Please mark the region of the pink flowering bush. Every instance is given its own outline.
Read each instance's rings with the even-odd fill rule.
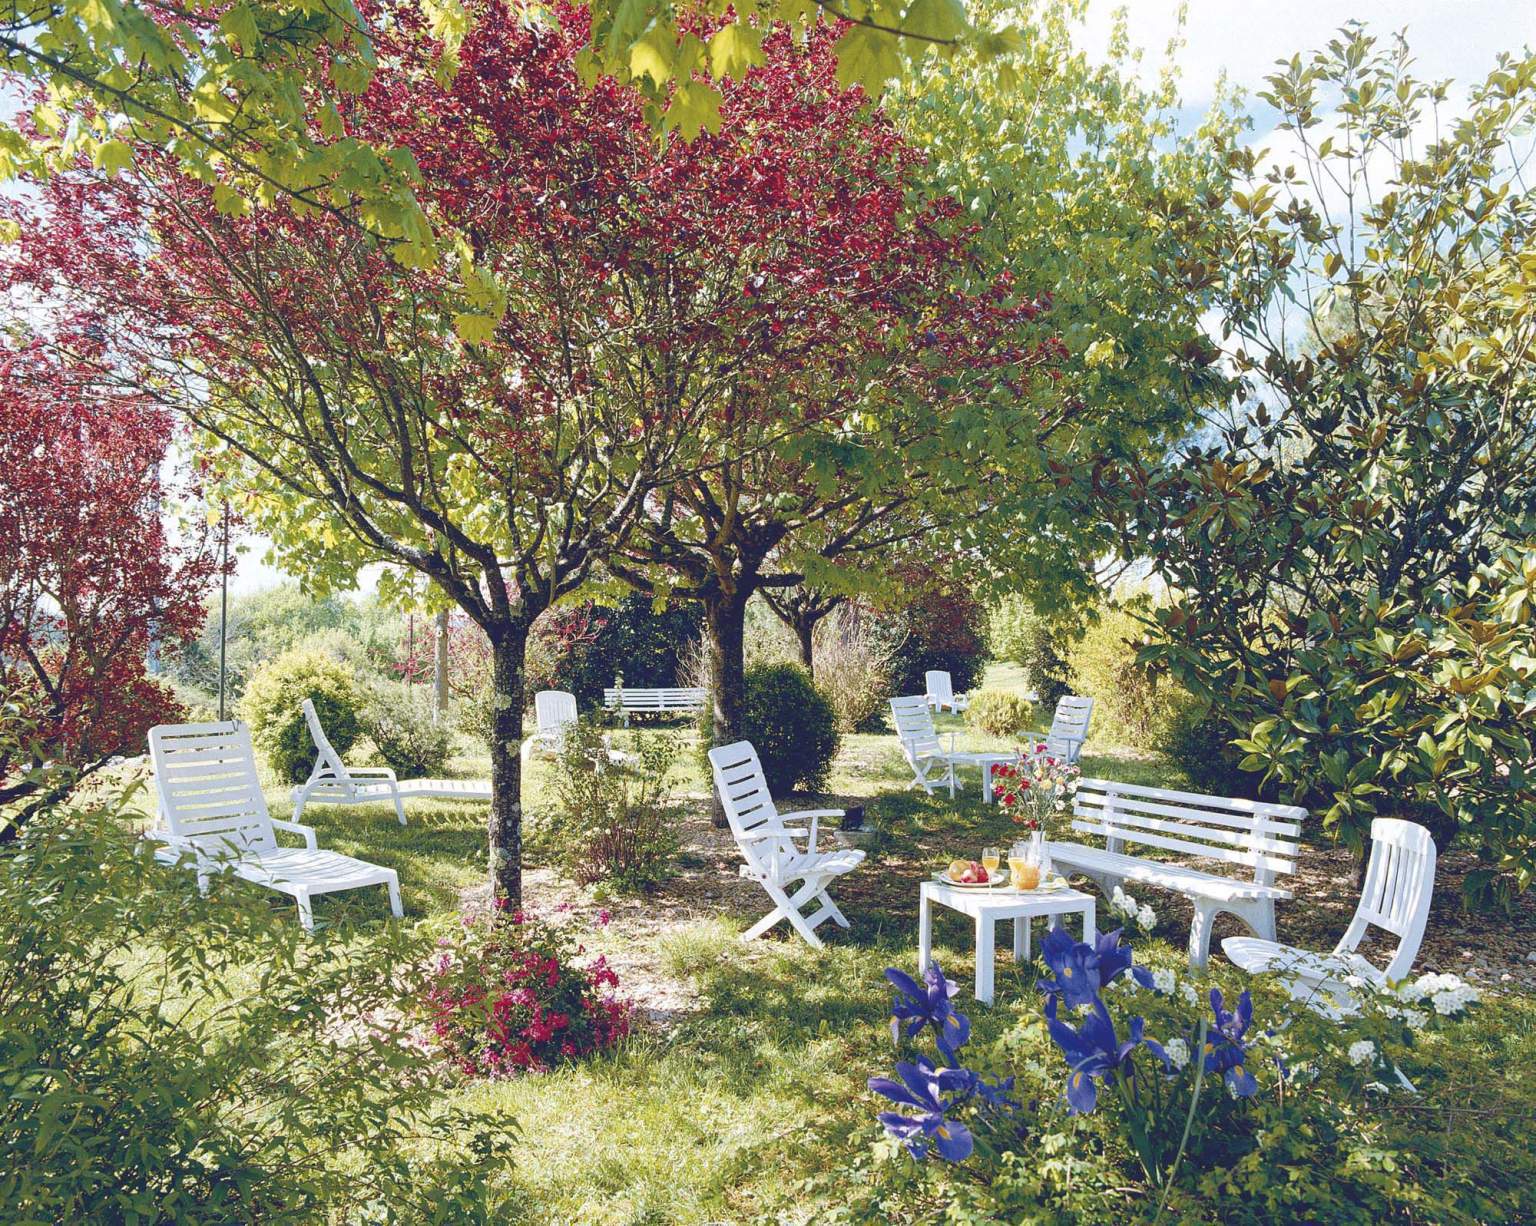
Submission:
[[[589,960],[566,926],[544,922],[520,912],[497,911],[488,921],[465,921],[458,938],[446,938],[427,1000],[431,1029],[441,1050],[468,1076],[497,1078],[538,1071],[614,1047],[629,1032],[631,1003],[617,995],[618,977],[601,955]]]

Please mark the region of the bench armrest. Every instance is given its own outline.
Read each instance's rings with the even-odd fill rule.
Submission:
[[[273,818],[271,823],[275,829],[297,834],[303,836],[308,850],[318,850],[316,831],[313,828],[299,823]]]

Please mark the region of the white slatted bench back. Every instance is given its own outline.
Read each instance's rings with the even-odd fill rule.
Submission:
[[[207,850],[272,850],[278,845],[258,776],[249,730],[243,722],[232,722],[156,726],[149,731],[149,742],[159,806],[169,834],[192,841]]]
[[[1120,851],[1125,842],[1226,862],[1251,870],[1256,884],[1271,885],[1276,875],[1294,872],[1301,824],[1307,813],[1304,808],[1140,786],[1101,779],[1082,779],[1075,799],[1073,830],[1105,837],[1109,851]]]
[[[693,711],[703,708],[707,692],[701,687],[671,687],[667,688],[607,688],[604,692],[604,703],[607,708],[617,708],[640,713],[653,713],[671,711]]]
[[[889,700],[894,725],[904,750],[909,757],[943,753],[944,751],[933,721],[933,716],[926,695],[893,698]]]
[[[1095,700],[1090,697],[1067,695],[1058,700],[1050,729],[1046,738],[1047,742],[1058,741],[1063,742],[1072,741],[1081,742],[1085,740],[1090,722]]]
[[[954,698],[951,674],[947,671],[941,670],[928,670],[925,675],[925,681],[928,698],[942,704],[953,704]]]
[[[578,722],[578,711],[575,697],[571,692],[547,690],[535,694],[535,711],[537,730],[541,733],[557,734],[565,728]]]
[[[1372,850],[1360,903],[1353,919],[1335,952],[1353,952],[1372,925],[1400,937],[1399,947],[1386,971],[1386,978],[1395,981],[1404,978],[1411,969],[1426,930],[1436,868],[1436,849],[1429,831],[1421,825],[1399,819],[1377,818],[1372,821]]]
[[[790,838],[748,840],[742,837],[765,825],[772,826],[780,824],[780,818],[772,799],[758,755],[750,742],[743,741],[711,749],[708,754],[715,783],[732,832],[745,859],[756,869],[777,878],[779,866],[797,853]]]

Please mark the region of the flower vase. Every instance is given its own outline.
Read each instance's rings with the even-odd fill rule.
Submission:
[[[1052,872],[1052,867],[1049,855],[1045,845],[1044,830],[1035,830],[1030,833],[1028,856],[1031,862],[1039,866],[1042,882],[1049,878]]]

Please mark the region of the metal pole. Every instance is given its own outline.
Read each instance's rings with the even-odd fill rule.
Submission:
[[[229,544],[228,505],[226,500],[221,513],[222,539],[221,597],[219,644],[218,711],[218,718],[222,723],[226,716],[227,633],[228,579]]]

